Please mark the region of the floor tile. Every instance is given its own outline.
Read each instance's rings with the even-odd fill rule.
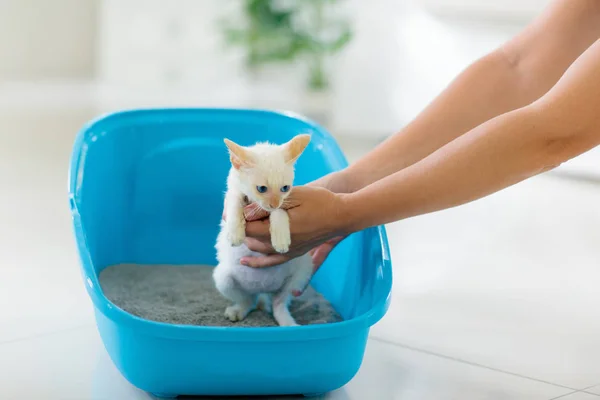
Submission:
[[[488,198],[462,207],[411,219],[390,225],[388,230],[395,276],[392,305],[387,315],[373,330],[374,336],[483,365],[579,389],[598,383],[600,376],[600,309],[595,306],[600,300],[597,284],[600,274],[598,266],[600,235],[600,186],[560,179],[546,175],[515,186]]]
[[[357,376],[345,387],[324,397],[333,400],[363,400],[369,398],[386,400],[457,399],[510,399],[545,400],[568,393],[567,389],[481,368],[375,341],[370,341],[362,367]],[[149,395],[132,387],[116,370],[105,351],[95,328],[81,328],[27,340],[0,344],[0,398],[43,398],[49,400],[83,400],[150,399]]]
[[[2,247],[0,254],[0,342],[82,325],[92,321],[91,305],[85,292],[74,243],[68,205],[67,186],[68,164],[73,138],[80,127],[91,115],[90,111],[75,113],[71,111],[4,113],[0,111],[0,186],[2,194],[0,201],[0,240]]]
[[[363,366],[356,378],[345,389],[348,395],[339,398],[358,400],[372,398],[401,400],[434,399],[482,399],[548,399],[568,392],[568,390],[523,378],[461,363],[436,356],[371,340],[369,344]]]
[[[95,327],[85,327],[25,340],[17,341],[0,345],[0,398],[13,399],[21,398],[25,399],[36,398],[51,400],[84,400],[88,399],[109,400],[125,399],[138,400],[150,400],[151,396],[138,390],[127,382],[114,367],[103,346]]]

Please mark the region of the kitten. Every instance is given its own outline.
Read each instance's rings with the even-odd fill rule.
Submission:
[[[280,253],[286,253],[291,243],[288,214],[281,207],[290,192],[294,177],[294,164],[310,142],[310,135],[302,134],[282,145],[260,143],[250,147],[243,147],[225,138],[225,143],[229,150],[232,167],[227,180],[227,191],[225,197],[227,221],[222,221],[216,245],[218,264],[213,273],[215,284],[220,293],[235,303],[225,309],[225,316],[232,321],[242,321],[254,308],[262,308],[268,312],[272,308],[273,316],[280,326],[298,326],[288,309],[291,294],[301,293],[309,283],[313,272],[312,258],[308,255],[293,259],[281,265],[268,268],[253,268],[239,264],[240,258],[246,256],[257,256],[261,254],[252,251],[244,244],[245,236],[245,220],[242,207],[253,202],[269,213],[271,241],[273,248]]]

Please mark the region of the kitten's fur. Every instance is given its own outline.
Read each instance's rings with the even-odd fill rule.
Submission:
[[[218,264],[213,273],[213,277],[217,288],[224,296],[235,303],[227,308],[224,315],[232,321],[241,321],[256,307],[269,311],[271,298],[273,315],[279,326],[297,326],[296,322],[290,313],[288,307],[291,293],[303,292],[310,280],[313,272],[312,258],[308,255],[293,259],[279,266],[267,268],[253,268],[239,264],[240,258],[246,256],[259,256],[260,254],[252,251],[244,244],[245,236],[245,221],[243,211],[245,205],[254,202],[270,213],[270,230],[272,246],[277,252],[286,253],[291,242],[288,216],[286,211],[280,208],[291,191],[281,192],[284,185],[291,189],[294,177],[294,164],[310,141],[310,135],[298,135],[283,145],[260,143],[250,147],[243,147],[225,139],[225,143],[229,149],[232,166],[227,181],[227,191],[225,197],[227,221],[222,221],[216,245]],[[267,186],[267,191],[261,194],[258,189],[261,186]]]

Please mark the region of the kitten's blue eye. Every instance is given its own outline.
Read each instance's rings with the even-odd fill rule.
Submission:
[[[256,188],[259,193],[266,193],[268,189],[267,186],[257,186]]]
[[[282,186],[280,189],[281,192],[285,192],[284,193],[289,191],[290,190],[290,186],[288,185],[284,185],[286,186]]]

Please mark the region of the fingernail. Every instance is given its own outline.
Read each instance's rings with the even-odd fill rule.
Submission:
[[[248,266],[248,261],[243,259],[241,259],[240,262],[242,265],[247,266]]]
[[[293,292],[292,290],[292,294],[294,297],[298,297],[303,294],[302,293],[302,292],[298,290],[294,290]]]

